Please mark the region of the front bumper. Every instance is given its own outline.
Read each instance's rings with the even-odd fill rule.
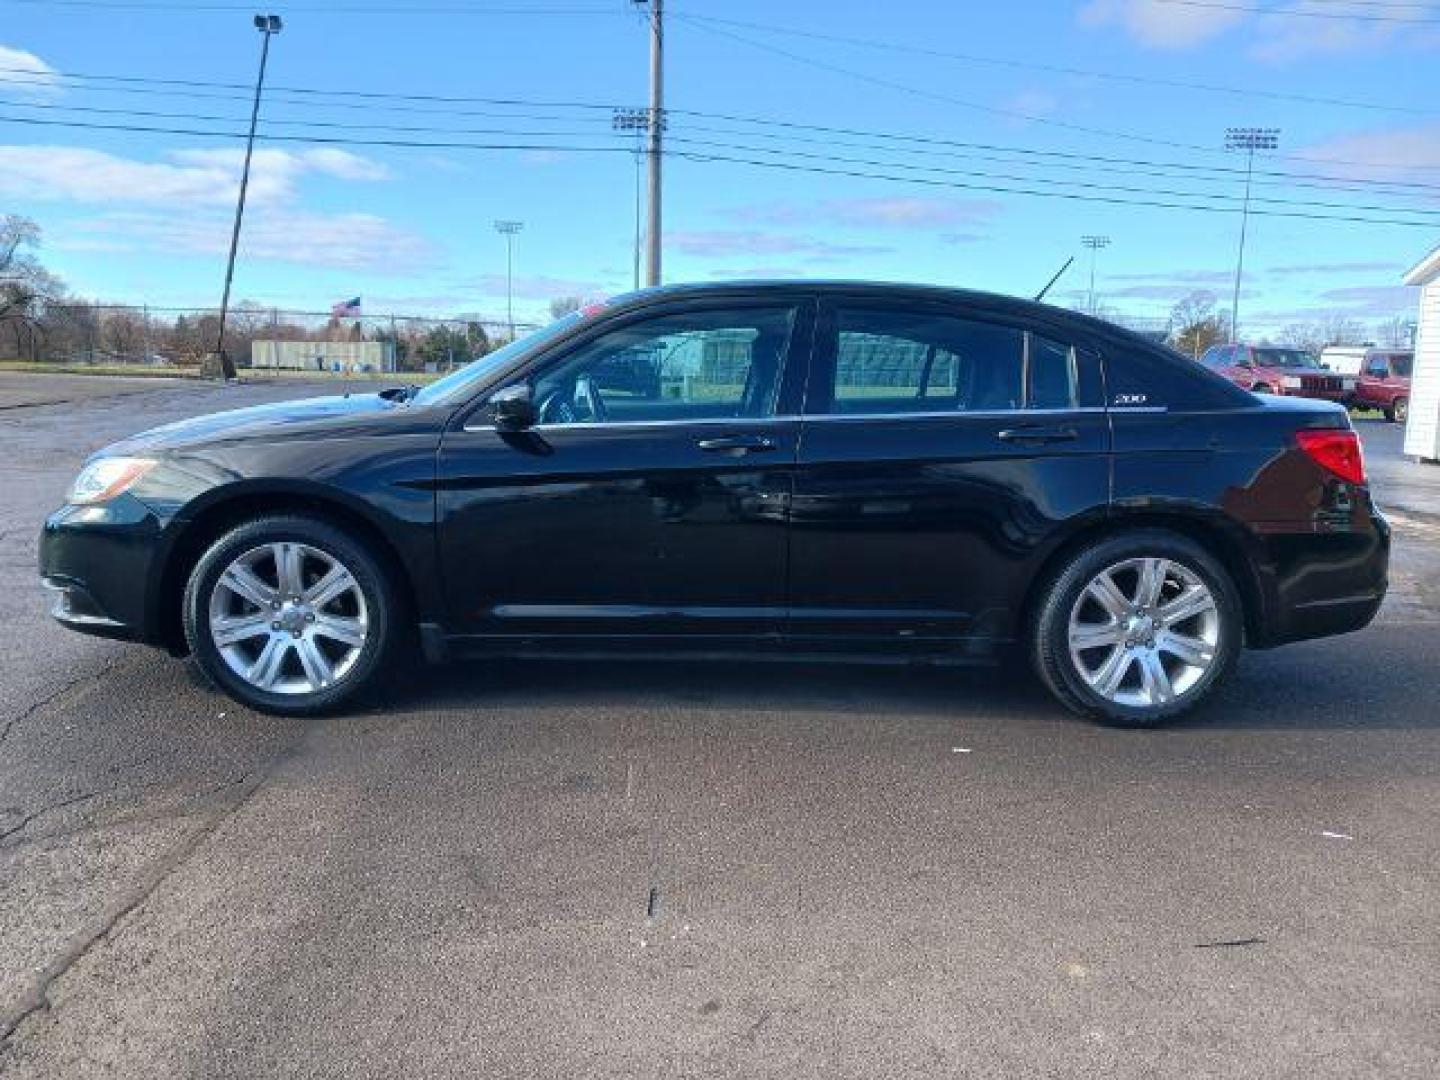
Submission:
[[[108,503],[88,507],[64,506],[46,520],[40,540],[39,567],[42,586],[52,595],[51,614],[62,624],[77,631],[99,636],[154,643],[156,639],[152,611],[161,523],[152,510],[127,494]]]

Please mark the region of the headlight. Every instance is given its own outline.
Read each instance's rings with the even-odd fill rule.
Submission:
[[[1288,389],[1299,389],[1303,387],[1303,381],[1300,377],[1292,376],[1286,376],[1281,379],[1282,386]]]
[[[96,460],[85,467],[71,486],[67,501],[74,505],[85,505],[103,502],[118,496],[130,488],[157,464],[154,460],[130,457],[108,457]]]

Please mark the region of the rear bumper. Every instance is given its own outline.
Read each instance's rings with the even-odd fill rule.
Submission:
[[[51,613],[61,624],[77,631],[98,636],[153,643],[150,597],[161,525],[152,510],[127,495],[95,507],[65,506],[47,518],[40,538],[39,565],[41,584],[51,596]]]
[[[1321,528],[1309,533],[1271,534],[1262,539],[1267,616],[1251,644],[1260,648],[1356,631],[1368,625],[1380,609],[1388,587],[1390,526],[1365,496],[1366,507],[1358,508],[1348,527]]]

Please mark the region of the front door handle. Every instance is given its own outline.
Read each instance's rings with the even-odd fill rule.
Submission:
[[[1074,441],[1080,437],[1076,428],[1069,426],[1041,426],[1037,425],[1001,430],[997,437],[1002,441],[1018,443],[1050,443]]]
[[[739,454],[768,451],[776,448],[776,443],[770,438],[760,435],[733,435],[700,440],[697,445],[700,450],[708,452],[725,452]]]

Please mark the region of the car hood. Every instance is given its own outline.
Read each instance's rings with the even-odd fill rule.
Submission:
[[[319,433],[340,434],[346,427],[378,415],[393,412],[397,407],[394,402],[373,393],[329,396],[240,408],[183,420],[151,429],[109,446],[98,455],[133,454],[180,449],[214,441],[250,440],[273,441]]]

